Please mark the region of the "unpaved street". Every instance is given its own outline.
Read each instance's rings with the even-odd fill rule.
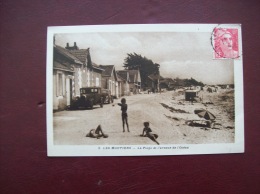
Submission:
[[[227,114],[224,114],[221,106],[215,105],[209,105],[207,108],[217,116],[223,123],[221,127],[217,129],[208,129],[197,127],[192,127],[185,124],[185,121],[199,118],[194,113],[194,108],[205,108],[202,103],[194,103],[193,105],[188,102],[182,101],[184,95],[178,95],[176,92],[171,91],[159,94],[141,94],[125,97],[128,105],[128,119],[130,128],[130,132],[123,133],[120,106],[116,105],[121,99],[114,100],[114,106],[111,104],[105,104],[103,108],[97,106],[92,110],[63,111],[54,113],[54,143],[58,145],[138,145],[156,144],[146,137],[139,137],[143,129],[143,121],[150,121],[150,128],[159,135],[158,141],[162,144],[191,144],[214,143],[232,143],[234,140],[234,129],[229,126],[233,124],[229,119]],[[85,137],[89,130],[98,126],[100,124],[101,124],[105,133],[110,137],[97,139],[93,138]],[[210,99],[214,100],[214,96]],[[220,95],[216,93],[215,95]]]

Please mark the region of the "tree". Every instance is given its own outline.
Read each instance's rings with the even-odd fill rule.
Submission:
[[[160,66],[159,64],[153,62],[152,60],[148,59],[147,58],[135,53],[128,53],[127,56],[124,61],[124,68],[130,70],[140,70],[140,74],[141,78],[142,86],[146,86],[146,81],[148,76],[152,74],[157,75],[159,76],[160,74],[159,70]]]

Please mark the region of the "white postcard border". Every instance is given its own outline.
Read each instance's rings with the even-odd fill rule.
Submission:
[[[137,25],[103,25],[81,26],[48,27],[47,38],[47,55],[46,82],[47,90],[46,94],[47,104],[47,146],[48,156],[144,156],[151,155],[149,156],[164,155],[181,155],[204,154],[216,154],[239,153],[244,153],[244,127],[243,82],[243,64],[241,25],[239,24],[225,24],[225,27],[229,27],[238,28],[239,32],[239,44],[240,58],[235,60],[234,60],[235,106],[235,143],[205,144],[178,144],[153,146],[151,145],[101,145],[97,146],[89,145],[54,145],[53,136],[53,79],[52,75],[53,69],[53,40],[54,34],[61,33],[75,33],[98,32],[212,32],[214,28],[218,26],[218,24],[141,24]]]

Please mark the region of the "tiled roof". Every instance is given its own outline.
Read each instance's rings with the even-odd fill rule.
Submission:
[[[127,70],[121,70],[117,71],[117,74],[125,80],[128,81],[128,74],[129,74]]]
[[[118,80],[116,81],[122,82],[127,80],[125,79],[123,79],[118,73],[117,76]]]
[[[127,70],[129,73],[129,75],[138,75],[138,70]]]
[[[92,62],[92,68],[99,70],[104,71],[104,69],[100,67],[100,66]]]
[[[114,65],[100,65],[99,67],[105,70],[102,72],[102,76],[107,76],[111,77],[114,69]]]
[[[83,63],[86,63],[87,57],[88,52],[87,49],[81,49],[77,50],[70,50],[69,52],[71,53],[76,57]]]
[[[129,74],[130,82],[138,82],[138,74],[139,70],[128,70]]]
[[[89,53],[88,49],[80,49],[78,50],[70,50],[69,52],[71,53],[80,60],[83,64],[87,64],[87,57],[89,54]],[[104,70],[102,69],[96,64],[91,61],[92,68],[99,70]]]
[[[97,64],[92,62],[92,66],[95,67],[99,68],[99,64],[98,66]]]
[[[80,60],[67,50],[66,49],[61,47],[57,45],[54,46],[54,51],[56,51],[65,56],[74,62],[78,64],[83,64]]]
[[[122,78],[127,79],[127,72],[129,76],[129,81],[132,82],[138,82],[138,80],[139,70],[121,70],[119,71],[118,72],[118,73]]]
[[[54,61],[53,66],[54,69],[58,69],[66,71],[74,72],[73,68],[70,68],[65,65],[60,63],[56,61]]]

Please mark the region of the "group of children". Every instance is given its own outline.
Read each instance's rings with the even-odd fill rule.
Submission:
[[[121,106],[122,116],[123,133],[124,131],[125,133],[125,124],[127,127],[127,131],[130,132],[129,127],[128,120],[127,109],[128,107],[126,103],[126,99],[124,98],[122,98],[121,101],[122,102],[117,104],[120,106]],[[158,144],[159,146],[159,142],[156,140],[158,137],[158,135],[153,133],[152,132],[151,128],[149,126],[149,122],[143,122],[144,126],[143,133],[139,136],[146,137],[147,137]],[[103,132],[101,125],[97,125],[99,126],[95,129],[91,129],[89,133],[85,136],[88,137],[98,138],[99,139],[101,137],[107,138],[109,136]]]

